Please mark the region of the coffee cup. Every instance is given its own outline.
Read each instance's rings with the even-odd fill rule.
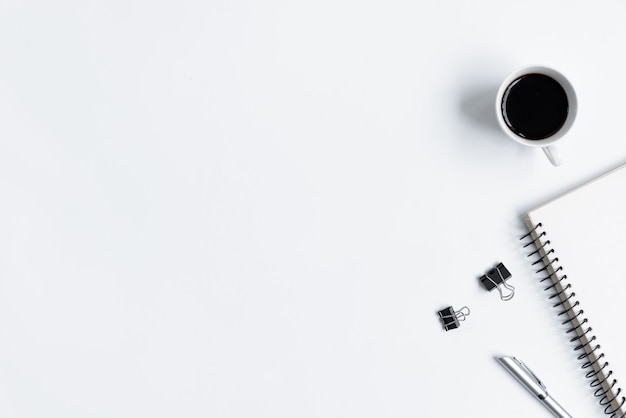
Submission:
[[[551,68],[540,66],[527,66],[516,71],[505,79],[498,90],[495,106],[497,119],[501,128],[509,138],[525,146],[541,148],[552,165],[557,166],[562,163],[562,158],[556,143],[562,140],[573,124],[577,111],[577,101],[575,92],[569,80],[559,72]]]

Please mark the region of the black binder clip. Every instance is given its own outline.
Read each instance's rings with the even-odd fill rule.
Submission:
[[[440,318],[444,328],[447,331],[460,327],[460,321],[464,321],[470,313],[469,307],[465,306],[458,311],[454,311],[453,307],[450,306],[437,312]]]
[[[506,280],[510,278],[511,274],[503,263],[499,263],[496,267],[490,270],[484,275],[480,277],[481,284],[489,291],[492,291],[495,287],[500,294],[500,298],[504,301],[512,300],[515,292],[515,287],[507,283]],[[507,292],[503,291],[503,288],[507,290]]]

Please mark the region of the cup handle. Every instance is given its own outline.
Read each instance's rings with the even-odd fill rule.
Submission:
[[[551,146],[542,147],[542,149],[550,162],[555,167],[560,165],[563,163],[563,159],[560,153],[558,148],[554,145],[549,145]]]

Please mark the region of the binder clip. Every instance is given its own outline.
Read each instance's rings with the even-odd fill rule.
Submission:
[[[510,300],[513,298],[515,291],[515,287],[506,282],[511,276],[511,274],[503,263],[499,263],[496,267],[490,270],[484,275],[480,277],[480,282],[488,291],[492,291],[494,288],[498,290],[501,300],[506,301]],[[506,292],[502,290],[506,288]]]
[[[454,311],[453,307],[450,306],[437,312],[445,330],[448,331],[460,327],[460,321],[464,321],[470,313],[470,309],[466,306],[462,307],[459,311]]]

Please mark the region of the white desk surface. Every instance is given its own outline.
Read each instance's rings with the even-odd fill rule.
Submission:
[[[604,417],[517,239],[524,232],[521,215],[537,204],[626,161],[624,126],[626,5],[623,1],[432,2],[400,1],[127,1],[6,1],[0,11],[0,340],[0,417],[152,417],[453,417],[550,416],[493,359],[497,354],[517,355],[534,368],[558,400],[576,417]],[[562,167],[552,168],[539,150],[527,149],[507,139],[495,126],[493,98],[501,79],[527,63],[552,66],[569,76],[579,95],[579,116],[563,147],[568,159]],[[478,277],[500,260],[511,269],[517,294],[506,303],[479,287]],[[458,330],[444,333],[435,312],[449,305],[471,307],[471,315]]]

